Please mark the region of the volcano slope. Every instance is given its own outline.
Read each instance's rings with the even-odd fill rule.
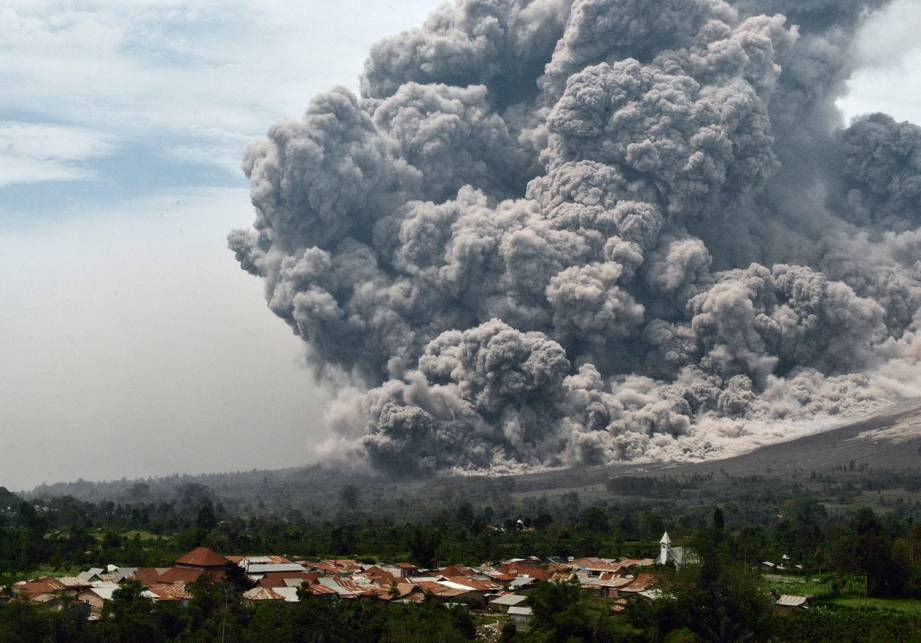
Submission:
[[[442,476],[421,480],[396,479],[377,474],[319,465],[280,470],[170,477],[132,481],[58,483],[37,488],[28,496],[42,498],[69,495],[92,502],[109,501],[132,505],[156,500],[192,505],[206,498],[223,504],[230,513],[248,515],[281,514],[298,509],[308,520],[336,518],[343,509],[340,492],[347,486],[357,487],[359,501],[348,510],[377,518],[430,519],[440,511],[468,501],[475,507],[493,507],[498,514],[512,514],[546,506],[569,512],[592,503],[660,505],[677,502],[688,507],[738,502],[774,505],[795,495],[810,494],[838,506],[865,504],[878,506],[883,496],[913,501],[921,484],[921,400],[897,405],[870,417],[786,442],[773,444],[727,459],[694,463],[658,463],[579,467],[510,476]]]

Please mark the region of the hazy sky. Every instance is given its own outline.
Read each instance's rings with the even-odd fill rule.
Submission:
[[[299,117],[311,95],[338,83],[354,88],[370,43],[417,24],[438,2],[431,0],[319,0],[80,1],[6,0],[0,4],[0,55],[12,62],[0,68],[0,485],[20,489],[46,481],[111,478],[298,465],[310,459],[309,444],[319,438],[322,395],[301,363],[301,345],[265,307],[260,282],[242,272],[224,246],[227,231],[252,222],[245,180],[238,168],[243,148],[281,117]],[[877,109],[921,123],[921,47],[912,28],[921,23],[921,2],[899,0],[860,34],[862,68],[841,106],[850,116]]]

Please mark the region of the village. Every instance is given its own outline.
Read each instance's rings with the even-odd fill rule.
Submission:
[[[98,621],[120,585],[133,580],[143,587],[142,596],[153,602],[176,602],[186,604],[194,599],[189,586],[206,576],[231,588],[230,577],[244,578],[249,589],[240,590],[245,603],[277,602],[290,603],[311,600],[368,600],[401,603],[433,601],[451,606],[462,606],[471,612],[513,622],[526,629],[533,614],[528,593],[541,582],[577,584],[586,595],[605,600],[612,614],[625,613],[635,601],[667,600],[670,595],[659,585],[662,572],[697,562],[695,554],[685,548],[673,546],[667,531],[660,540],[660,554],[654,558],[616,560],[596,557],[540,558],[534,556],[487,563],[474,567],[452,564],[427,570],[408,562],[370,564],[350,559],[302,560],[279,555],[222,555],[206,547],[198,547],[179,558],[171,567],[128,567],[111,564],[89,569],[75,576],[43,577],[16,582],[5,590],[6,600],[23,601],[50,609],[81,608],[89,621]],[[776,610],[780,613],[808,607],[807,597],[785,595],[775,597]]]

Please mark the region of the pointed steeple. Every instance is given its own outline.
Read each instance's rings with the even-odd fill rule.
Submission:
[[[660,544],[665,545],[671,545],[671,541],[667,532],[668,531],[664,532],[662,537],[660,541]]]

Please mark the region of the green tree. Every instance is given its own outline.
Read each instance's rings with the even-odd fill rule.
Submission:
[[[639,640],[640,631],[612,617],[605,606],[601,609],[591,609],[583,599],[579,583],[555,583],[543,582],[538,584],[530,594],[529,601],[533,609],[532,628],[526,640],[564,642],[572,641],[597,642],[612,642]]]
[[[872,510],[864,507],[855,516],[853,524],[854,540],[852,553],[855,564],[867,577],[867,593],[871,596],[898,596],[904,592],[909,570],[893,559],[893,543],[891,537],[881,524]]]
[[[205,531],[209,531],[213,529],[219,524],[212,505],[210,501],[207,502],[203,503],[198,512],[196,522],[196,527],[201,530]]]
[[[441,538],[437,531],[429,527],[417,525],[411,530],[407,544],[410,550],[410,556],[413,563],[423,568],[430,568],[435,566],[438,555],[438,550],[441,540]]]
[[[124,641],[153,642],[165,640],[153,616],[153,601],[144,596],[145,588],[136,580],[123,581],[113,594],[113,599],[105,604],[96,632],[98,640],[106,642],[119,643]]]

